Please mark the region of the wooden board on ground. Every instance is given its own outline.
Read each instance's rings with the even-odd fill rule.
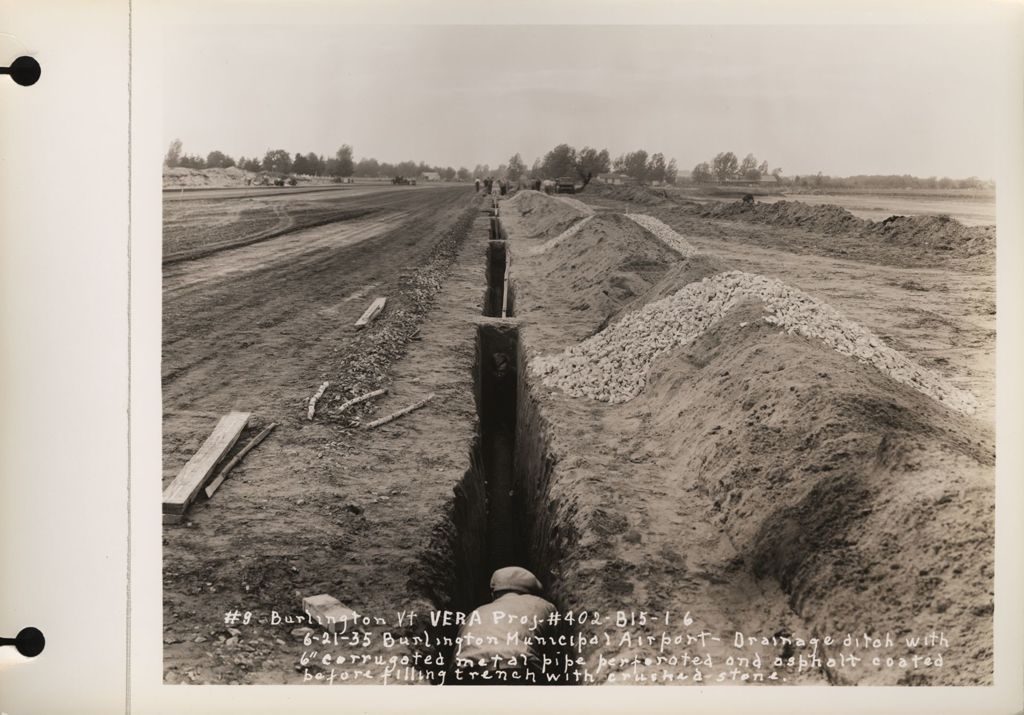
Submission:
[[[212,433],[195,454],[184,466],[163,494],[163,513],[168,514],[183,514],[220,462],[238,439],[251,417],[251,413],[232,412],[222,417]]]
[[[355,327],[359,328],[363,327],[376,318],[384,308],[386,303],[386,297],[377,297],[366,310],[355,324]]]

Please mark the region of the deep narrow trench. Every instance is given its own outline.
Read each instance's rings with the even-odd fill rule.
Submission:
[[[488,317],[507,318],[514,316],[514,291],[509,277],[510,269],[510,260],[506,241],[490,240],[487,245],[486,264],[486,286],[484,300],[483,315]]]
[[[478,426],[469,457],[469,468],[455,488],[450,512],[438,532],[440,539],[431,544],[430,569],[437,581],[428,591],[436,608],[466,614],[491,600],[489,584],[492,572],[505,566],[522,566],[536,574],[546,588],[542,595],[560,610],[559,587],[550,580],[558,570],[559,551],[545,544],[544,533],[553,526],[548,523],[547,484],[550,471],[546,438],[531,433],[519,420],[520,404],[529,394],[524,388],[525,360],[517,321],[501,319],[512,315],[508,275],[507,242],[490,240],[487,249],[485,316],[476,326],[475,355],[473,377]],[[459,628],[455,623],[438,623],[431,628],[435,653],[442,655],[444,663],[452,663]],[[567,632],[568,626],[560,622],[555,634]]]

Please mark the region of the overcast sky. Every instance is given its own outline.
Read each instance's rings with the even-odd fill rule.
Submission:
[[[180,137],[186,152],[202,154],[217,148],[235,157],[258,155],[275,148],[329,155],[345,142],[354,146],[356,158],[371,156],[383,161],[414,160],[457,167],[488,163],[494,168],[519,151],[528,163],[560,142],[606,148],[614,155],[640,148],[675,158],[684,171],[724,150],[755,155],[788,175],[821,172],[834,175],[868,173],[991,178],[996,170],[993,115],[1000,89],[992,38],[980,27],[930,26],[666,26],[293,26],[204,26],[168,28],[164,41],[164,132],[166,143]]]

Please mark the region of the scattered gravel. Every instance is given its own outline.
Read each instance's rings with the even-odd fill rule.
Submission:
[[[760,299],[765,305],[764,320],[789,332],[820,340],[836,351],[871,365],[899,382],[910,386],[958,412],[970,414],[977,408],[973,394],[954,387],[943,377],[915,363],[903,354],[885,345],[882,340],[866,329],[846,319],[832,307],[778,280],[738,271],[718,274],[690,284],[671,296],[648,304],[630,313],[598,334],[558,354],[537,357],[530,368],[546,386],[559,388],[571,395],[615,403],[625,402],[637,396],[645,386],[652,363],[657,357],[691,341],[711,328],[744,298]]]
[[[651,233],[669,247],[685,258],[692,256],[697,253],[696,249],[685,240],[682,236],[669,226],[660,220],[650,215],[628,213],[623,215],[632,220]]]

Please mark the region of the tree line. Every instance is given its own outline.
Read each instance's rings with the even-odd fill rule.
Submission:
[[[781,168],[770,169],[767,161],[758,162],[757,158],[750,152],[741,162],[732,151],[718,153],[710,162],[705,161],[697,164],[691,172],[691,177],[695,182],[700,183],[735,181],[745,181],[756,182],[769,175],[774,176],[776,181],[781,181]]]
[[[431,166],[423,162],[405,161],[392,164],[372,158],[354,160],[352,147],[346,144],[339,148],[334,156],[327,158],[312,152],[291,154],[283,149],[268,150],[262,158],[241,156],[237,160],[218,150],[211,151],[206,157],[184,153],[182,142],[177,139],[171,143],[164,161],[165,166],[197,169],[237,167],[246,171],[338,177],[363,177],[414,176],[427,172],[436,172],[446,181],[494,178],[504,178],[516,182],[528,179],[555,179],[568,176],[579,180],[585,186],[596,176],[614,171],[642,183],[675,183],[677,176],[676,159],[667,160],[663,153],[650,154],[642,149],[622,154],[613,160],[608,150],[585,146],[579,149],[567,144],[559,144],[528,166],[518,152],[494,169],[487,164],[477,164],[471,171],[465,167]]]
[[[464,167],[460,168],[431,166],[424,162],[406,161],[395,163],[381,162],[373,158],[365,158],[355,161],[352,146],[346,144],[339,148],[331,158],[311,152],[304,154],[297,152],[293,155],[283,149],[267,150],[262,158],[241,156],[237,160],[218,150],[211,151],[206,157],[182,153],[182,141],[176,139],[171,143],[164,161],[165,166],[198,169],[237,167],[247,171],[345,178],[354,176],[371,178],[397,176],[416,176],[425,172],[436,172],[445,180],[470,180],[471,172]]]

